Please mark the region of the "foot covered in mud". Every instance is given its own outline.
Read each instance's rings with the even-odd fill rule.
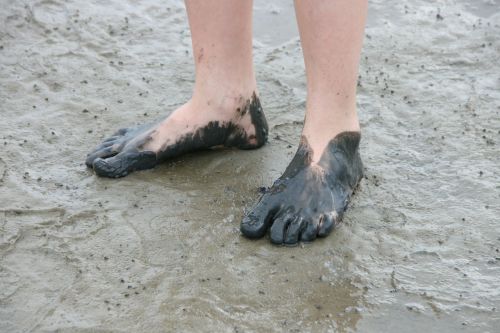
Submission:
[[[313,153],[304,136],[296,154],[284,173],[262,196],[254,208],[243,219],[241,223],[241,230],[244,235],[250,238],[261,238],[270,227],[270,237],[272,242],[278,244],[295,244],[300,241],[309,242],[319,237],[327,236],[335,226],[339,224],[347,207],[350,197],[362,177],[362,164],[358,150],[360,138],[360,132],[342,132],[330,141],[317,163],[312,162]]]
[[[160,123],[130,128],[121,129],[112,136],[106,139],[87,156],[86,165],[94,170],[98,176],[117,178],[125,176],[133,171],[152,168],[164,160],[190,152],[219,146],[234,147],[241,149],[252,149],[260,147],[267,141],[268,126],[259,100],[255,93],[249,99],[239,98],[227,113],[216,108],[212,111],[204,112],[189,102],[178,109]]]

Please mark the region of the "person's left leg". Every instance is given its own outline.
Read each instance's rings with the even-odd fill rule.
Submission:
[[[293,244],[300,240],[311,241],[320,236],[326,236],[341,220],[351,195],[362,177],[362,165],[358,149],[360,138],[360,130],[356,110],[356,94],[357,74],[366,17],[367,0],[296,0],[295,4],[305,62],[307,78],[307,96],[306,114],[302,137],[297,153],[284,173],[262,197],[249,214],[242,219],[241,230],[244,235],[253,238],[262,237],[270,227],[271,242]]]

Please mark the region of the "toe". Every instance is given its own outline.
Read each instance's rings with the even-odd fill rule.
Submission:
[[[322,215],[319,222],[318,233],[318,237],[324,237],[328,235],[332,230],[334,227],[336,223],[334,214],[328,213]]]
[[[129,130],[128,128],[121,128],[117,130],[113,135],[114,136],[122,136],[126,134]]]
[[[121,138],[121,136],[114,135],[114,136],[109,137],[104,140],[103,143],[109,142],[113,142]]]
[[[125,176],[132,171],[148,169],[154,167],[157,163],[156,154],[153,152],[147,151],[145,152],[122,152],[112,157],[104,159],[102,158],[98,158],[94,160],[93,165],[94,170],[98,176],[105,177],[116,178]]]
[[[114,150],[112,146],[105,143],[98,147],[92,152],[87,156],[85,163],[86,163],[87,167],[92,168],[93,162],[98,158],[107,158],[117,154],[118,152]]]
[[[283,244],[288,227],[293,220],[295,218],[291,215],[289,214],[285,214],[283,215],[279,215],[274,221],[271,227],[270,234],[271,242],[275,244]]]
[[[300,240],[306,242],[311,242],[315,240],[317,236],[318,231],[317,229],[317,225],[311,220],[305,220],[303,229],[300,236]]]
[[[289,224],[284,241],[285,244],[290,245],[298,243],[300,236],[300,234],[304,226],[304,221],[301,217],[297,217],[293,219],[293,221]]]
[[[277,211],[278,207],[274,205],[274,201],[268,194],[264,194],[260,200],[254,208],[242,219],[240,227],[241,232],[248,238],[259,238],[263,236],[266,232],[271,222],[273,215]]]

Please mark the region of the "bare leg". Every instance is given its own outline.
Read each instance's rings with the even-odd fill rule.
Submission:
[[[244,149],[258,148],[264,144],[267,138],[267,124],[256,93],[256,85],[252,61],[252,1],[214,0],[199,1],[187,0],[186,4],[191,32],[196,74],[193,96],[189,101],[159,123],[132,128],[121,129],[102,143],[87,157],[86,164],[94,169],[99,176],[120,177],[136,170],[151,168],[166,159],[188,152],[222,145]]]
[[[330,140],[338,134],[345,131],[359,131],[359,124],[356,112],[356,86],[358,69],[366,16],[367,0],[322,0],[313,2],[300,0],[295,0],[296,13],[299,26],[306,68],[307,84],[307,102],[306,121],[304,125],[303,133],[313,151],[322,152]],[[313,155],[313,160],[317,162],[321,153]]]
[[[295,4],[306,68],[308,91],[306,118],[299,148],[294,158],[284,173],[262,197],[254,208],[243,220],[241,226],[242,232],[249,237],[261,237],[271,227],[271,240],[275,243],[294,244],[301,240],[310,242],[319,236],[326,236],[341,220],[351,195],[362,176],[362,165],[358,150],[360,137],[358,120],[356,112],[356,82],[368,0],[320,0],[314,1],[296,0]]]

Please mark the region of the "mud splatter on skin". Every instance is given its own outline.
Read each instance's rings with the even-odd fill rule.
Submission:
[[[250,238],[261,238],[270,227],[270,235],[272,243],[281,244],[295,244],[300,241],[312,241],[318,237],[327,236],[335,226],[341,222],[344,212],[347,208],[350,197],[362,177],[362,164],[358,148],[361,135],[357,132],[343,132],[330,141],[319,162],[314,166],[311,162],[313,152],[303,136],[296,154],[282,176],[262,196],[259,201],[249,214],[242,219],[241,230],[244,235]]]
[[[249,135],[243,127],[234,121],[211,121],[206,125],[197,129],[193,132],[182,135],[171,144],[165,145],[159,152],[143,150],[146,143],[150,141],[157,125],[144,125],[134,128],[121,129],[96,148],[87,156],[86,165],[94,170],[98,176],[114,178],[123,177],[133,171],[149,169],[166,160],[186,153],[218,146],[233,147],[240,149],[253,149],[261,147],[267,141],[268,131],[268,125],[259,100],[254,92],[252,97],[236,110],[238,114],[237,121],[242,119],[248,113],[255,130],[254,134]],[[135,139],[134,145],[129,144]]]

